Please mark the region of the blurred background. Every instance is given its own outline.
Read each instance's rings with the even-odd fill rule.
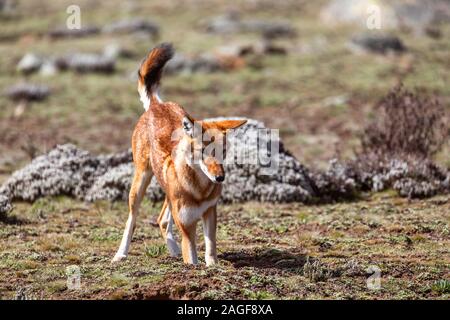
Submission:
[[[114,152],[129,148],[132,129],[143,110],[136,88],[136,70],[142,59],[155,44],[165,41],[173,42],[178,54],[167,68],[162,87],[163,99],[179,102],[196,118],[219,116],[244,116],[263,121],[267,127],[278,129],[285,145],[300,161],[314,168],[324,168],[332,157],[350,158],[361,143],[359,137],[368,121],[374,117],[374,106],[398,83],[415,90],[424,90],[441,101],[448,111],[450,100],[450,1],[300,0],[292,1],[254,0],[250,1],[192,0],[60,1],[0,0],[0,182],[35,156],[51,149],[55,144],[70,142],[95,153]],[[437,162],[450,167],[448,143],[437,155]],[[82,29],[71,29],[77,22],[77,12]]]

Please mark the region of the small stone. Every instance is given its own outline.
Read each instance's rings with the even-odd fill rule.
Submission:
[[[56,65],[53,61],[45,61],[42,65],[40,69],[40,74],[45,77],[52,76],[58,73],[58,69]]]
[[[12,209],[12,205],[11,205],[9,197],[3,194],[0,194],[0,216],[3,216],[9,213]]]
[[[46,99],[49,94],[50,94],[50,90],[47,86],[43,85],[39,85],[26,83],[21,83],[12,86],[6,89],[6,95],[11,99],[17,101],[25,100],[26,101],[40,101]]]
[[[238,12],[234,11],[227,12],[227,14],[212,18],[206,24],[205,28],[207,32],[221,34],[252,32],[261,34],[264,38],[269,39],[284,37],[290,38],[296,36],[296,30],[288,21],[276,21],[253,19],[246,20],[241,18]]]
[[[115,71],[115,59],[98,54],[90,53],[73,53],[57,59],[56,63],[59,68],[63,70],[67,69],[82,73],[90,72],[111,73]]]
[[[400,38],[394,36],[382,34],[364,34],[355,36],[351,40],[351,44],[350,48],[356,51],[360,50],[379,54],[396,53],[402,53],[406,51],[406,48]]]
[[[18,72],[23,72],[21,73],[29,74],[39,70],[43,62],[41,58],[36,55],[32,53],[27,53],[18,63],[16,68]]]
[[[153,37],[157,37],[159,34],[159,26],[155,23],[151,21],[139,18],[134,19],[122,20],[110,24],[103,27],[102,31],[106,33],[133,33],[140,32]]]
[[[66,27],[57,28],[53,30],[51,30],[48,34],[49,37],[54,39],[67,38],[78,38],[90,36],[100,33],[100,29],[98,27],[92,26],[82,28],[78,29],[69,29]]]

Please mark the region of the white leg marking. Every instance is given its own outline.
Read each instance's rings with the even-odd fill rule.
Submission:
[[[134,227],[135,223],[135,217],[131,214],[130,214],[127,221],[122,239],[119,248],[112,261],[115,262],[123,260],[127,258],[128,253]]]
[[[190,247],[189,248],[189,255],[190,263],[195,265],[198,264],[198,259],[197,255],[195,242],[192,242]]]
[[[135,212],[130,212],[125,228],[121,242],[121,243],[117,252],[111,262],[117,262],[126,259],[128,255],[130,245],[136,222],[136,218],[138,214],[140,204],[145,193],[145,190],[152,176],[152,172],[145,172],[142,177],[139,186],[135,201]]]
[[[207,217],[203,219],[203,227],[205,246],[205,256],[206,266],[210,266],[216,263],[217,262],[216,253],[216,249],[215,232],[212,219],[214,219],[211,214]]]
[[[166,233],[166,242],[169,252],[169,254],[173,257],[178,257],[181,253],[181,251],[174,237],[173,230],[173,224],[174,222],[171,213],[170,209],[167,207],[164,214],[163,219],[163,223],[167,222]]]

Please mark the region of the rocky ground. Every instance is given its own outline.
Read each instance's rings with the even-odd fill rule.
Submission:
[[[448,249],[450,245],[449,227],[450,211],[450,198],[446,196],[435,197],[424,201],[400,199],[386,191],[357,202],[317,206],[296,204],[278,205],[251,203],[219,206],[218,239],[219,265],[207,269],[202,258],[196,267],[184,265],[181,260],[169,257],[157,227],[153,223],[161,204],[154,205],[146,200],[137,227],[129,259],[119,265],[112,265],[110,261],[119,243],[127,213],[126,204],[101,201],[89,204],[62,197],[41,199],[31,205],[17,202],[14,214],[4,221],[0,230],[0,298],[93,299],[181,299],[244,299],[324,299],[450,299],[449,271],[450,257]],[[67,278],[73,274],[69,266],[79,266],[81,275],[81,287],[68,290]],[[377,285],[372,276],[376,270],[380,271],[381,287],[376,290],[368,289],[367,282]],[[204,251],[203,238],[199,236],[200,258]]]

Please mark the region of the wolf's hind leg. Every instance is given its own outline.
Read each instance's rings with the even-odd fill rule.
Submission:
[[[158,222],[162,235],[166,242],[169,252],[172,257],[177,257],[182,253],[175,239],[173,232],[173,227],[174,221],[170,209],[167,198],[166,198],[158,218]]]
[[[127,258],[132,237],[135,227],[137,217],[142,199],[149,184],[153,175],[151,169],[144,170],[140,170],[136,168],[129,196],[129,215],[126,224],[122,239],[119,248],[112,261],[112,262],[116,262]]]

